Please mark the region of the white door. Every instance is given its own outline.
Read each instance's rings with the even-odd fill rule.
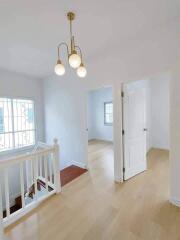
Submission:
[[[146,152],[146,95],[146,89],[142,86],[131,83],[129,84],[125,84],[123,88],[124,93],[123,102],[123,127],[124,133],[123,137],[124,149],[124,181],[142,172],[147,169]]]

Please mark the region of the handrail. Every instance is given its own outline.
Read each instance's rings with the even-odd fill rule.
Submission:
[[[40,149],[44,149],[49,147],[53,147],[48,144],[40,141],[37,143],[38,144],[34,146],[36,147],[32,150],[34,151],[38,150],[40,147]]]
[[[51,146],[44,143],[38,143],[36,148],[30,153],[26,154],[22,154],[18,156],[12,157],[8,159],[0,161],[0,177],[3,181],[0,181],[0,240],[3,235],[3,228],[7,226],[26,214],[28,212],[35,208],[39,203],[53,194],[61,192],[60,176],[59,171],[59,146],[57,140],[58,139],[54,139],[54,144]],[[20,192],[21,206],[20,210],[16,211],[15,213],[11,213],[10,209],[11,205],[10,192],[10,188],[13,183],[10,179],[9,174],[9,169],[13,167],[18,167],[19,171],[14,170],[16,174],[19,174],[19,186]],[[4,192],[4,197],[5,201],[3,207],[2,196]],[[3,218],[3,212],[5,209],[6,217]],[[40,188],[38,187],[41,182],[42,184]],[[5,191],[2,193],[1,188]]]
[[[48,148],[41,150],[37,150],[37,151],[26,154],[22,154],[15,157],[10,157],[12,158],[0,160],[0,168],[3,168],[9,165],[9,166],[12,165],[17,164],[15,163],[27,160],[30,160],[32,157],[39,156],[45,153],[49,153],[53,151],[51,150],[54,150],[54,147],[48,147]]]

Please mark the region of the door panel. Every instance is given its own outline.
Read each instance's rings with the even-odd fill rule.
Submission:
[[[146,133],[144,130],[146,127],[146,92],[145,88],[139,86],[133,89],[129,84],[125,84],[124,87],[123,110],[123,128],[125,132],[124,139],[124,166],[125,170],[124,175],[124,179],[126,180],[143,171],[146,170]]]

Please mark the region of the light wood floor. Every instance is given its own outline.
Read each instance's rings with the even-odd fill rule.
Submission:
[[[35,211],[15,225],[8,228],[7,232],[11,240],[107,240],[166,240],[173,240],[180,239],[180,209],[172,205],[168,201],[168,184],[169,180],[168,171],[169,166],[168,157],[168,152],[160,150],[152,150],[148,156],[148,171],[138,175],[123,184],[116,184],[113,180],[113,154],[112,145],[108,143],[95,141],[90,143],[89,148],[89,159],[90,171],[67,185],[63,188],[63,192],[59,195],[53,197],[45,202]]]

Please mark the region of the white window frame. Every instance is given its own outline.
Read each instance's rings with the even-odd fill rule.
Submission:
[[[112,126],[113,124],[113,120],[112,123],[107,123],[106,120],[106,104],[112,104],[112,109],[113,107],[113,102],[111,101],[107,102],[104,102],[104,125],[107,126]],[[112,115],[113,115],[113,114],[112,113]]]
[[[36,114],[36,101],[32,98],[24,97],[20,97],[12,96],[14,97],[10,96],[12,97],[6,96],[0,96],[0,98],[6,98],[11,100],[11,105],[13,101],[13,99],[22,100],[28,100],[33,101],[34,105],[34,128],[33,130],[35,135],[34,144],[28,146],[24,146],[19,148],[15,148],[7,150],[4,150],[0,152],[0,156],[7,155],[15,153],[22,152],[24,151],[33,149],[37,143],[37,129],[36,125],[37,127]],[[12,119],[14,119],[13,107],[12,110]],[[14,130],[13,133],[15,133]],[[14,126],[13,127],[14,129]]]

